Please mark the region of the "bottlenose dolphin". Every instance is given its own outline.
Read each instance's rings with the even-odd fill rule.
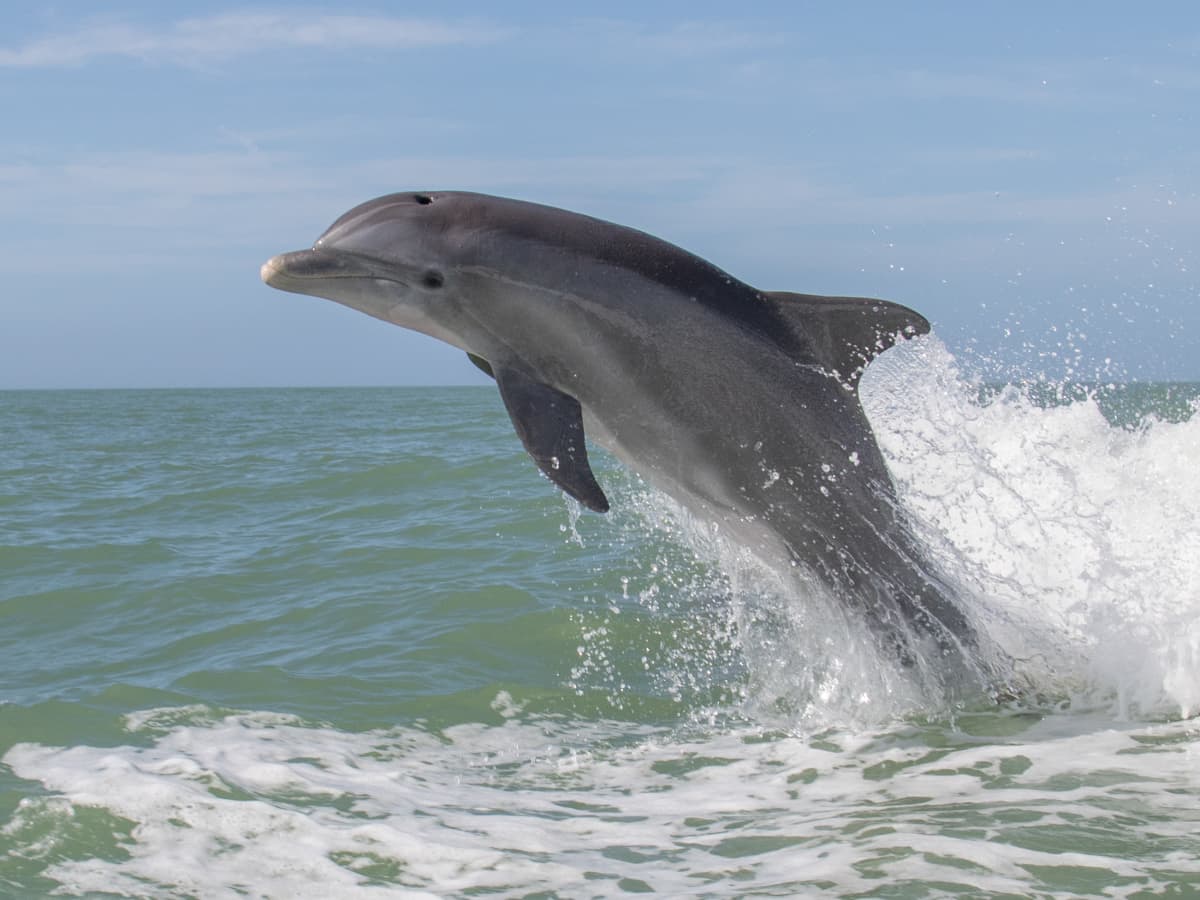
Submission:
[[[929,322],[909,308],[884,300],[759,291],[693,254],[641,231],[547,206],[473,193],[431,191],[388,194],[341,215],[309,249],[277,255],[262,266],[261,279],[278,289],[323,297],[457,346],[495,380],[516,432],[542,473],[588,509],[605,512],[610,505],[589,464],[585,436],[605,447],[650,483],[767,560],[802,566],[865,616],[882,638],[908,661],[930,637],[939,654],[961,656],[976,640],[971,624],[926,562],[897,505],[893,484],[856,392],[864,366],[901,337],[928,333]]]

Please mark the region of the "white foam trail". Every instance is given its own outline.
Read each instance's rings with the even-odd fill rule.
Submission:
[[[1045,894],[1089,871],[1142,890],[1200,876],[1195,807],[1200,733],[1189,723],[1115,727],[1110,720],[1074,715],[1045,719],[995,714],[961,722],[983,736],[944,732],[933,746],[918,727],[883,733],[827,732],[814,738],[772,737],[752,728],[685,736],[609,722],[523,718],[503,694],[496,705],[507,717],[502,725],[460,725],[436,735],[410,728],[351,734],[264,712],[213,718],[202,709],[153,711],[129,717],[128,727],[143,746],[57,748],[18,744],[3,759],[18,776],[39,781],[60,796],[27,798],[3,831],[18,853],[47,862],[44,874],[61,884],[60,893],[207,897],[445,896],[477,891],[513,898],[542,890],[567,895],[610,895],[650,888],[666,895],[736,896],[751,892],[833,896],[933,883],[982,893]],[[91,816],[91,841],[69,851],[72,818]],[[97,821],[104,815],[123,848],[97,852]]]

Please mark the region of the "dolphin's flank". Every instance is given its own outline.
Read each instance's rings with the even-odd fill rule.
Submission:
[[[262,267],[262,280],[279,289],[326,298],[457,346],[494,379],[517,434],[543,474],[590,510],[607,511],[609,503],[589,464],[585,437],[607,448],[651,483],[767,560],[803,565],[872,623],[881,640],[909,660],[929,638],[941,655],[961,657],[976,641],[973,629],[926,561],[897,507],[893,485],[856,394],[864,366],[900,338],[929,332],[929,322],[909,308],[883,300],[760,291],[696,256],[643,232],[547,206],[472,193],[432,191],[391,194],[365,203],[341,216],[309,249],[275,256]]]

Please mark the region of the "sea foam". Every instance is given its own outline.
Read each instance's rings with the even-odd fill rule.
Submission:
[[[862,399],[904,500],[931,551],[1037,687],[1112,698],[1120,715],[1193,715],[1200,707],[1200,495],[1200,416],[1176,423],[1149,417],[1127,428],[1109,423],[1094,396],[1048,407],[1014,386],[983,402],[978,387],[963,378],[951,354],[934,338],[899,346],[870,367],[862,386]]]

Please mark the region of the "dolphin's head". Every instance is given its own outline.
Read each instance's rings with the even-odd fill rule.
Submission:
[[[326,298],[395,324],[421,331],[456,344],[460,343],[440,325],[438,311],[455,288],[456,268],[461,248],[468,235],[454,212],[456,195],[433,192],[396,193],[364,203],[339,217],[309,249],[275,255],[260,268],[263,282],[282,290]]]

